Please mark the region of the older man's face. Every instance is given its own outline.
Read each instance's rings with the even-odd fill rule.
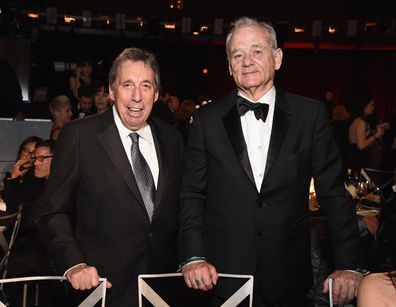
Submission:
[[[256,25],[252,25],[240,29],[235,32],[232,37],[229,44],[229,71],[239,89],[245,92],[257,91],[263,95],[272,87],[276,69],[277,70],[280,68],[282,60],[282,52],[278,48],[275,53],[272,49],[267,31]]]
[[[122,122],[126,128],[134,131],[138,130],[144,126],[151,111],[154,103],[158,97],[158,91],[155,83],[153,70],[142,61],[133,62],[135,61],[128,60],[120,65],[116,79],[110,88],[110,97],[115,102],[115,106]]]

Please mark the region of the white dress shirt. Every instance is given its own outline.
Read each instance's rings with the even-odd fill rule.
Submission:
[[[244,137],[247,147],[248,155],[252,170],[257,190],[260,191],[265,171],[266,164],[270,140],[272,127],[276,92],[274,87],[256,102],[267,103],[269,106],[268,114],[265,123],[261,120],[257,120],[253,111],[249,111],[240,117]],[[246,97],[242,92],[238,91],[238,95],[252,102],[252,100]]]
[[[120,136],[123,145],[132,169],[133,170],[131,154],[131,149],[132,141],[129,135],[132,132],[138,133],[139,137],[139,148],[144,158],[148,164],[154,179],[155,187],[157,189],[159,174],[159,165],[154,142],[152,132],[150,126],[146,123],[142,128],[137,131],[132,131],[125,127],[122,123],[120,118],[114,106],[113,105],[113,110],[114,120]]]

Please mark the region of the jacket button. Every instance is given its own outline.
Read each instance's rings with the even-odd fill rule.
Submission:
[[[262,202],[258,202],[258,207],[261,208],[266,207],[266,203]]]
[[[263,236],[264,232],[265,231],[258,231],[257,234],[258,238],[259,237]]]
[[[151,238],[155,235],[153,234],[155,233],[151,232],[149,233],[148,234],[148,238]]]

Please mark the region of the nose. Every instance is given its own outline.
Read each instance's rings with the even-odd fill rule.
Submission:
[[[131,97],[134,102],[140,102],[142,98],[142,96],[141,89],[137,86],[133,88],[132,93],[131,92],[132,97]]]
[[[249,66],[253,64],[252,57],[249,53],[246,53],[243,57],[243,65],[245,66]]]

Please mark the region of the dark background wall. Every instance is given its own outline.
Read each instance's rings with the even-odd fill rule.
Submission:
[[[206,94],[210,98],[215,98],[228,92],[233,88],[232,80],[229,75],[224,45],[204,44],[178,39],[161,40],[148,38],[138,39],[123,37],[112,37],[92,35],[81,35],[72,33],[47,32],[42,31],[37,41],[33,43],[32,50],[37,66],[32,75],[32,86],[48,85],[50,92],[49,97],[66,92],[68,85],[68,77],[72,71],[54,72],[53,67],[54,61],[62,61],[66,63],[73,63],[80,54],[89,54],[95,59],[97,74],[102,78],[107,78],[107,72],[111,64],[112,59],[124,48],[132,46],[144,47],[156,53],[160,62],[163,85],[173,94],[178,95],[182,98],[196,98],[201,94]],[[395,89],[396,79],[396,53],[387,51],[337,50],[306,50],[284,49],[284,55],[283,64],[276,78],[276,84],[289,91],[321,100],[324,92],[327,88],[335,92],[337,103],[349,106],[355,102],[357,97],[366,94],[372,95],[376,101],[378,115],[383,118],[396,111],[396,93]],[[208,69],[208,74],[202,74],[203,67]]]

